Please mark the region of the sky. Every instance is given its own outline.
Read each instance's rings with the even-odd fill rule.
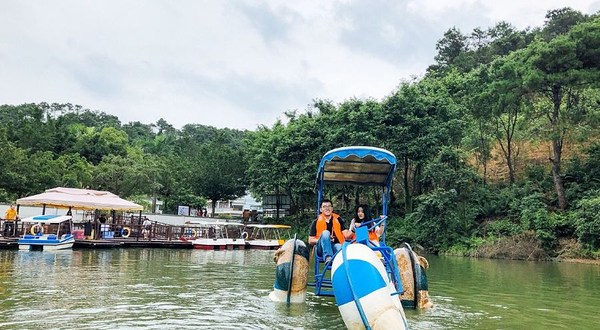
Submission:
[[[519,29],[544,25],[546,11],[568,6],[587,14],[600,11],[600,0],[448,0],[294,1],[138,0],[42,0],[32,1],[0,0],[0,104],[47,103],[70,103],[115,115],[124,123],[135,121],[149,124],[163,118],[178,129],[186,123],[253,130],[259,125],[270,126],[288,110],[305,111],[314,99],[326,99],[338,103],[351,98],[370,98],[381,100],[392,93],[402,81],[423,75],[436,54],[435,44],[450,27],[457,27],[466,35],[476,27],[487,28],[500,21],[507,21]]]

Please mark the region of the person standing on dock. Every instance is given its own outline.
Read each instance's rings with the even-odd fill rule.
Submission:
[[[152,223],[149,218],[144,218],[143,225],[142,223],[143,233],[144,239],[148,239],[150,235],[152,224]]]
[[[344,222],[338,214],[333,213],[333,206],[331,200],[324,199],[321,204],[321,212],[318,218],[312,222],[309,233],[309,244],[312,245],[316,244],[317,248],[316,254],[324,258],[326,263],[330,261],[334,254],[342,248],[342,244],[349,234]]]
[[[11,237],[14,235],[15,225],[15,221],[18,220],[17,211],[14,206],[14,204],[10,204],[10,208],[6,211],[5,216],[5,220],[4,227],[3,236],[7,237]]]
[[[87,211],[89,212],[86,212],[86,219],[87,221],[84,225],[84,235],[86,238],[87,239],[93,239],[92,234],[93,236],[92,224],[93,216],[91,211]]]

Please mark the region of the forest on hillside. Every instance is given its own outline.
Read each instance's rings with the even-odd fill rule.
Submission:
[[[392,196],[388,241],[417,243],[429,250],[476,255],[502,256],[505,245],[517,245],[540,258],[558,256],[600,258],[600,17],[565,8],[548,12],[544,26],[519,30],[507,22],[465,33],[451,27],[436,44],[437,56],[423,77],[404,81],[384,99],[349,99],[338,104],[325,100],[315,100],[309,109],[283,112],[285,120],[249,132],[190,124],[177,129],[162,119],[153,124],[121,123],[117,117],[71,104],[0,105],[0,200],[8,201],[58,186],[108,190],[136,201],[155,196],[165,201],[167,211],[174,212],[177,205],[204,206],[207,200],[230,199],[249,191],[258,198],[271,194],[289,196],[292,216],[279,220],[293,224],[299,232],[306,232],[315,209],[314,178],[320,157],[331,148],[354,145],[370,145],[390,150],[399,159]],[[358,201],[377,206],[380,191],[369,188],[339,187],[326,192],[341,213],[347,216]]]

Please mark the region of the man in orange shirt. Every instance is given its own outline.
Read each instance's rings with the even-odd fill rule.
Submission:
[[[325,259],[325,262],[329,262],[335,253],[340,250],[347,237],[350,236],[344,222],[339,216],[338,214],[333,213],[333,208],[331,200],[325,199],[321,202],[321,213],[317,219],[313,221],[310,228],[309,235],[309,244],[312,245],[316,244],[317,248],[316,254]]]

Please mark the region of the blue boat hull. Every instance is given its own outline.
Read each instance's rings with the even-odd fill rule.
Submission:
[[[62,238],[58,238],[54,235],[26,235],[18,240],[19,250],[42,250],[47,251],[67,249],[71,249],[75,241],[74,236],[70,234],[66,234]]]

